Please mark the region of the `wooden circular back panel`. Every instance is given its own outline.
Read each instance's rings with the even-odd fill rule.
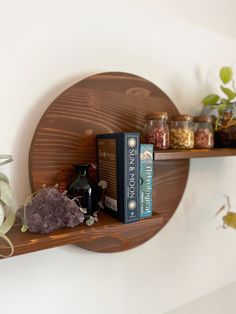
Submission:
[[[116,131],[135,131],[142,132],[147,114],[159,111],[167,111],[170,117],[179,113],[172,101],[156,86],[143,78],[131,74],[118,72],[109,72],[91,76],[77,83],[63,92],[48,108],[39,122],[32,141],[29,157],[29,170],[32,190],[36,191],[41,188],[42,184],[53,185],[57,182],[62,168],[68,169],[74,163],[83,162],[96,163],[96,156],[95,134],[108,133]],[[166,223],[177,207],[182,196],[187,179],[189,162],[186,160],[154,162],[153,203],[153,210],[162,214]],[[158,225],[157,230],[161,229]]]

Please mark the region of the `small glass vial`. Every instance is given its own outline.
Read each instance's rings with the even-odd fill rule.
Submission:
[[[197,116],[196,118],[195,116],[193,120],[194,124],[194,147],[199,149],[204,148],[211,149],[214,145],[214,135],[211,116]]]
[[[171,148],[176,149],[192,149],[194,146],[194,134],[192,124],[192,117],[189,115],[185,114],[183,115],[179,115],[172,117],[170,125],[170,144]]]
[[[145,143],[152,144],[154,145],[154,149],[157,150],[164,150],[169,148],[169,128],[167,122],[168,118],[168,114],[165,112],[156,112],[158,113],[154,113],[147,116],[147,121],[145,129]]]

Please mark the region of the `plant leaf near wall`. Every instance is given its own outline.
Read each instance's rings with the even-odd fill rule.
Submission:
[[[219,76],[223,84],[220,84],[220,87],[221,91],[225,94],[226,98],[220,96],[216,94],[210,94],[203,98],[201,103],[205,106],[210,106],[213,108],[218,108],[219,106],[224,107],[225,111],[227,109],[231,109],[232,105],[232,101],[236,98],[236,91],[234,82],[233,77],[233,71],[231,67],[222,67],[219,72]],[[226,86],[223,85],[229,84],[230,82],[232,86],[230,89],[228,85]]]
[[[229,101],[230,99],[230,101],[234,99],[236,95],[236,93],[230,89],[221,85],[220,87],[223,92],[228,98]]]
[[[203,98],[202,102],[204,106],[213,105],[217,104],[217,103],[220,99],[221,98],[217,95],[215,94],[211,94],[209,95],[204,98]]]
[[[222,67],[220,70],[220,74],[219,72],[220,78],[224,84],[226,84],[230,82],[232,80],[233,76],[233,72],[231,68],[232,67]]]
[[[226,214],[222,217],[223,223],[222,227],[225,229],[225,228],[230,227],[234,229],[236,229],[236,214],[235,209],[233,209],[231,205],[230,198],[229,196],[225,195],[226,201],[226,203],[222,205],[218,211],[217,210],[216,216],[222,212],[222,211],[226,210]]]

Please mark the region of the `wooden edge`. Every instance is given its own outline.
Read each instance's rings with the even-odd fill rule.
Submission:
[[[163,222],[163,217],[159,214],[154,213],[152,217],[140,220],[140,221],[130,224],[123,224],[104,213],[102,213],[100,217],[99,222],[90,227],[83,224],[73,228],[64,228],[48,234],[43,235],[29,232],[22,233],[20,224],[14,225],[7,235],[12,242],[15,250],[13,256],[50,248],[71,244],[76,244],[83,248],[83,244],[94,243],[98,240],[106,238],[112,239],[113,238],[117,238],[120,233],[122,238],[123,236],[126,242],[130,242],[127,248],[134,247],[132,244],[132,239],[137,236],[135,232],[141,229],[149,235],[148,229],[152,227],[159,225],[162,226]],[[1,240],[0,245],[0,254],[6,255],[9,254],[10,250],[6,243]],[[106,252],[110,252],[117,251],[112,248],[107,248],[106,243],[103,250],[103,246],[97,251]]]
[[[236,156],[236,149],[232,148],[217,148],[213,149],[202,149],[182,150],[171,150],[155,151],[154,154],[154,160],[166,160],[181,159],[200,158],[217,157]]]

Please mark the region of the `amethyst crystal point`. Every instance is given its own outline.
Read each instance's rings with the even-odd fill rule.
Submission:
[[[48,188],[43,188],[25,205],[24,212],[22,216],[22,220],[23,224],[27,225],[29,231],[42,234],[51,232],[57,229],[65,227],[73,227],[83,222],[84,220],[84,214],[80,210],[79,206],[75,202],[71,200],[64,194],[54,187]]]

